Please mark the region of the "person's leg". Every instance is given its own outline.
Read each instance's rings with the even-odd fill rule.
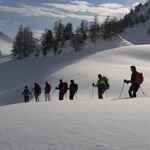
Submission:
[[[37,95],[35,95],[35,102],[37,102]]]
[[[98,91],[98,97],[99,99],[103,99],[103,94],[101,88],[99,86]]]
[[[50,101],[50,93],[48,93],[47,97],[48,95],[48,101]]]
[[[37,95],[35,96],[36,102],[39,102],[39,95]]]
[[[49,100],[48,99],[48,95],[49,94],[45,93],[45,101]]]
[[[40,95],[38,95],[37,97],[38,103],[40,101],[39,98]]]
[[[26,104],[27,99],[26,101],[26,96],[24,96],[24,101]]]
[[[133,85],[131,85],[128,91],[130,97],[132,98],[133,96]]]
[[[63,100],[63,95],[60,91],[59,96],[59,100]]]
[[[133,92],[133,97],[134,97],[138,96],[136,94],[140,86],[138,85],[134,85]]]
[[[73,93],[71,91],[69,94],[69,99],[72,100],[73,100]]]
[[[26,102],[29,102],[29,96],[26,97]]]
[[[73,91],[72,95],[73,101],[74,99],[75,93]]]
[[[45,92],[45,101],[47,101],[47,96]]]
[[[62,93],[62,100],[64,100],[65,93]]]

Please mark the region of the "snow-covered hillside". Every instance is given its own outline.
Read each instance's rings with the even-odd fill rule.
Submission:
[[[146,17],[146,22],[142,23],[135,23],[137,24],[133,26],[128,28],[121,34],[126,40],[132,42],[130,43],[139,44],[150,44],[150,31],[149,33],[150,29],[150,1],[147,1],[145,4],[141,5],[141,8],[140,6],[138,12],[136,12],[134,13],[138,16],[143,15],[145,19]]]
[[[121,35],[123,37],[128,41],[132,42],[130,43],[139,44],[150,44],[150,33],[148,33],[148,31],[150,28],[150,21],[148,21],[144,24],[145,23],[138,24],[138,25],[131,28],[127,28]]]
[[[68,54],[54,58],[50,57],[37,59],[27,59],[19,61],[9,61],[0,64],[1,75],[0,76],[0,95],[1,105],[11,103],[21,102],[21,92],[23,85],[28,83],[30,84],[36,80],[40,80],[43,85],[43,81],[47,80],[55,87],[60,77],[67,81],[74,78],[79,84],[79,93],[75,101],[69,101],[67,98],[63,101],[58,101],[58,93],[55,91],[50,102],[44,102],[44,98],[42,94],[40,103],[35,103],[33,99],[29,104],[18,104],[0,107],[0,118],[1,122],[0,129],[0,149],[5,150],[77,150],[148,150],[150,147],[149,141],[150,137],[149,131],[150,123],[148,116],[150,112],[149,90],[150,80],[150,71],[149,67],[150,63],[150,45],[138,45],[140,46],[131,45],[115,48],[116,42],[112,40],[112,43],[104,43],[102,47],[112,48],[105,51],[99,51],[91,49],[88,51],[75,54]],[[138,94],[139,97],[135,99],[117,99],[119,94],[123,79],[125,78],[129,78],[130,74],[129,65],[136,65],[139,71],[144,72],[145,80],[143,87],[146,97],[143,97],[141,90]],[[93,96],[92,91],[91,83],[95,81],[99,72],[109,77],[111,85],[110,89],[105,96],[104,100],[98,100],[96,94],[96,88]],[[127,87],[126,85],[123,96],[127,97]]]
[[[99,60],[96,61],[96,64],[91,63],[91,67],[88,69],[93,68],[93,69],[92,73],[90,70],[85,70],[85,66],[87,66],[89,61],[97,59],[98,56],[99,58],[99,54],[98,53],[95,57],[91,57],[91,59],[88,59],[88,56],[92,56],[91,55],[96,53],[96,52],[108,49],[129,45],[132,44],[122,39],[117,38],[110,40],[106,41],[100,40],[96,42],[98,43],[93,44],[87,40],[87,44],[81,52],[75,53],[73,50],[70,54],[66,49],[66,53],[56,57],[52,56],[42,57],[38,59],[34,58],[29,58],[21,60],[19,60],[5,61],[5,59],[1,59],[0,66],[1,75],[0,76],[0,105],[10,104],[13,103],[22,102],[23,100],[21,94],[21,92],[23,88],[26,84],[31,86],[29,87],[32,88],[33,83],[36,81],[40,82],[43,86],[45,80],[50,80],[48,81],[52,82],[52,86],[55,87],[59,79],[59,78],[63,78],[68,80],[68,81],[72,78],[76,79],[80,84],[81,90],[85,90],[83,88],[85,85],[87,89],[92,80],[96,79],[97,73],[98,72],[103,71],[98,67],[101,63],[104,65],[103,63],[99,61],[102,56],[100,56]],[[88,74],[90,75],[91,74],[90,78],[85,78],[90,80],[83,81],[85,80],[81,81],[83,75],[88,76]],[[60,73],[57,73],[57,71],[62,70]],[[85,63],[84,60],[88,60]],[[93,65],[96,65],[95,69]],[[80,78],[78,80],[78,77],[82,77]],[[8,60],[11,58],[7,58]],[[105,66],[101,67],[105,68]],[[86,82],[86,84],[83,83]],[[86,89],[85,92],[87,92]],[[86,72],[89,71],[91,72]],[[88,92],[89,94],[89,89]]]
[[[2,53],[2,54],[7,55],[11,53],[12,47],[12,42],[11,38],[10,38],[6,35],[1,32],[0,33],[0,49]]]

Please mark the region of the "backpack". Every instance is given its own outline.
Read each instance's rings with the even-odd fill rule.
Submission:
[[[109,86],[109,81],[107,77],[103,76],[103,79],[105,83],[106,89],[109,89],[110,85]]]
[[[143,83],[144,79],[143,73],[141,73],[137,72],[136,74],[135,83],[137,83],[139,85]]]

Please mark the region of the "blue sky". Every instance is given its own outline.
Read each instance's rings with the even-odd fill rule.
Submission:
[[[88,0],[54,0],[0,0],[0,31],[2,31],[7,34],[13,37],[17,31],[18,27],[20,24],[24,24],[31,27],[37,34],[37,35],[41,33],[45,28],[53,28],[53,24],[57,19],[61,19],[64,23],[68,22],[72,22],[76,27],[79,24],[80,20],[85,20],[92,21],[95,15],[97,15],[100,23],[101,22],[108,16],[111,16],[122,17],[136,4],[140,2],[143,2],[143,0]]]

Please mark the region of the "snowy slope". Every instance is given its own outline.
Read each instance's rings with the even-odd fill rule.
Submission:
[[[150,30],[150,1],[146,1],[146,3],[142,5],[141,9],[140,7],[138,14],[136,11],[137,16],[140,16],[141,14],[146,18],[148,18],[146,22],[144,23],[140,23],[136,25],[135,25],[132,27],[128,28],[121,34],[126,40],[132,42],[130,43],[139,44],[150,44],[150,33],[148,33],[148,30]]]
[[[4,40],[0,39],[0,50],[1,50],[3,54],[7,55],[11,53],[12,47],[12,43],[8,42],[7,42]]]
[[[110,49],[131,44],[122,39],[121,39],[116,38],[111,40],[105,41],[99,40],[97,43],[93,44],[91,42],[87,41],[87,43],[82,52],[75,53],[75,52],[68,53],[66,49],[66,53],[62,55],[56,57],[50,56],[46,57],[42,57],[38,59],[34,58],[29,58],[22,60],[17,61],[19,60],[14,61],[14,60],[6,62],[2,59],[0,59],[0,69],[1,73],[0,78],[0,105],[10,104],[13,103],[22,102],[22,99],[21,92],[25,84],[30,85],[30,89],[35,81],[41,82],[42,87],[46,79],[55,81],[56,82],[52,83],[54,87],[56,86],[58,79],[60,76],[53,79],[53,74],[61,69],[66,69],[73,64],[72,68],[78,66],[80,67],[80,64],[75,65],[75,64],[80,62],[82,60],[87,59],[87,57],[99,51]],[[63,72],[59,74],[63,76],[65,75],[61,74],[65,71],[61,71]],[[95,73],[97,72],[93,72],[94,73],[93,80],[95,77]],[[67,79],[69,80],[72,75]],[[68,70],[66,70],[66,75],[67,73]]]
[[[149,21],[144,24],[142,23],[138,25],[131,28],[127,28],[121,35],[123,37],[128,41],[129,41],[134,44],[150,44],[150,34],[148,33],[148,29],[150,29],[150,21]]]
[[[7,55],[11,53],[12,47],[12,42],[11,38],[10,38],[6,35],[1,32],[0,33],[0,49],[2,52],[2,53],[6,55],[7,53]]]
[[[5,150],[149,150],[150,146],[149,140],[150,138],[149,129],[150,131],[150,120],[148,119],[148,115],[150,112],[150,103],[149,99],[145,99],[140,99],[133,100],[111,101],[100,101],[92,99],[85,101],[63,102],[55,102],[34,104],[34,103],[14,105],[0,108],[0,118],[1,122],[0,129],[0,149]]]
[[[0,68],[1,72],[0,79],[0,104],[3,105],[13,103],[22,102],[21,91],[24,85],[33,83],[35,80],[43,82],[47,79],[51,83],[54,88],[57,84],[60,77],[67,81],[74,78],[79,84],[79,93],[75,101],[70,101],[66,99],[62,102],[58,102],[58,93],[55,91],[50,102],[44,102],[44,98],[42,94],[41,98],[41,102],[37,104],[33,101],[28,104],[18,104],[0,107],[0,118],[1,122],[0,129],[0,149],[5,150],[148,150],[150,146],[149,140],[150,136],[149,132],[150,122],[147,116],[150,112],[149,108],[150,104],[149,99],[150,71],[149,67],[150,63],[150,45],[138,45],[140,46],[131,45],[120,47],[116,45],[124,46],[127,41],[121,42],[114,40],[101,44],[100,50],[107,49],[107,51],[98,51],[96,45],[93,46],[93,49],[89,48],[88,51],[84,51],[76,54],[72,53],[56,57],[51,57],[36,59],[26,59],[19,61],[11,61],[0,63]],[[138,93],[139,97],[136,99],[117,99],[124,78],[129,78],[130,74],[129,67],[131,65],[137,65],[139,71],[144,72],[145,78],[144,86],[142,86],[147,96],[144,98],[141,92]],[[111,85],[110,89],[105,96],[103,101],[98,100],[96,94],[96,88],[93,96],[92,93],[91,83],[95,81],[98,73],[102,73],[109,77]],[[128,86],[126,86],[123,96],[127,96],[127,90]]]

